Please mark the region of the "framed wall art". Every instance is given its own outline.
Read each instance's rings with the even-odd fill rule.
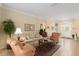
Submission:
[[[35,29],[35,25],[33,24],[24,24],[24,31],[34,31]]]
[[[35,25],[34,24],[30,24],[30,30],[33,31],[35,30]]]
[[[30,31],[30,25],[28,24],[24,24],[24,31]]]

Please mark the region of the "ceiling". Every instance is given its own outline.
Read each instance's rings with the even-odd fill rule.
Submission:
[[[32,14],[33,15],[38,16],[42,18],[46,19],[50,18],[49,19],[51,18],[52,19],[59,19],[57,20],[64,19],[65,20],[66,19],[79,18],[79,4],[77,3],[5,3],[2,5],[10,8],[18,9],[16,10],[22,11],[26,13]]]

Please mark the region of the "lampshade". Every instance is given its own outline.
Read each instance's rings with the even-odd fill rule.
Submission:
[[[43,29],[45,29],[45,26],[43,26]]]
[[[22,34],[21,28],[16,28],[15,34]]]
[[[41,24],[41,28],[40,26],[41,29],[45,29],[45,25]]]

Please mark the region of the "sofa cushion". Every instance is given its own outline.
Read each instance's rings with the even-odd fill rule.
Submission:
[[[31,38],[27,35],[26,38],[28,40]]]

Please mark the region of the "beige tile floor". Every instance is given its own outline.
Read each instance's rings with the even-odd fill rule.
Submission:
[[[77,41],[73,39],[63,39],[61,38],[59,42],[59,44],[62,46],[51,56],[79,56],[79,41]],[[10,50],[4,49],[0,49],[0,56],[13,56],[14,55],[12,51]]]

